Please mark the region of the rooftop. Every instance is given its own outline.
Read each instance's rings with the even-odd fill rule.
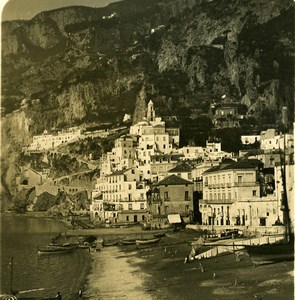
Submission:
[[[174,168],[168,171],[170,173],[180,173],[191,172],[193,168],[192,166],[187,163],[182,163],[178,165]]]
[[[173,174],[165,178],[158,183],[158,186],[163,185],[182,185],[193,184],[192,182],[179,177]]]
[[[231,163],[230,164],[222,162],[220,165],[213,167],[205,171],[204,173],[209,173],[221,171],[225,170],[244,169],[254,169],[262,165],[263,164],[260,160],[254,159],[245,159],[247,160],[242,160],[237,162]]]

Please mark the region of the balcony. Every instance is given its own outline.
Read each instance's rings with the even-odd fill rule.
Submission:
[[[136,198],[129,199],[128,197],[125,197],[122,199],[117,200],[120,202],[144,202],[147,200],[145,199],[140,197]]]
[[[234,203],[234,200],[232,199],[202,199],[200,202],[200,204],[230,204]]]
[[[260,184],[256,182],[234,182],[233,185],[235,187],[249,187],[254,186],[252,187],[257,186]]]

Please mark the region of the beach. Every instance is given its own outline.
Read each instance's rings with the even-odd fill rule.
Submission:
[[[86,280],[82,299],[159,299],[163,300],[174,299],[178,300],[185,299],[231,299],[235,300],[252,299],[294,299],[294,268],[293,261],[262,265],[255,268],[247,255],[242,255],[237,258],[236,254],[228,253],[208,259],[196,260],[184,264],[184,260],[191,250],[190,242],[197,233],[184,231],[176,234],[170,234],[161,241],[158,245],[138,247],[134,245],[105,247],[99,252],[92,252],[92,266]]]

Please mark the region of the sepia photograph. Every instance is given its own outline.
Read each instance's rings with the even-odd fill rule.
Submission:
[[[0,300],[282,300],[294,300],[294,115],[295,2],[291,0],[1,0],[1,113],[0,280]]]

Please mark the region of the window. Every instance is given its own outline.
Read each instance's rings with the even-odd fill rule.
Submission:
[[[143,210],[144,208],[144,203],[141,203],[140,205],[140,209]]]
[[[164,192],[164,201],[169,201],[168,192]]]
[[[146,220],[145,219],[145,216],[143,214],[142,216],[142,221]]]
[[[238,183],[242,183],[242,176],[238,176]]]
[[[129,216],[126,216],[126,221],[129,221]]]
[[[128,204],[128,209],[131,210],[132,210],[132,204],[130,204],[132,203]]]
[[[189,200],[189,192],[187,191],[185,191],[185,198],[184,196],[186,202],[187,201]]]
[[[255,190],[252,191],[252,196],[257,196],[257,191]]]

